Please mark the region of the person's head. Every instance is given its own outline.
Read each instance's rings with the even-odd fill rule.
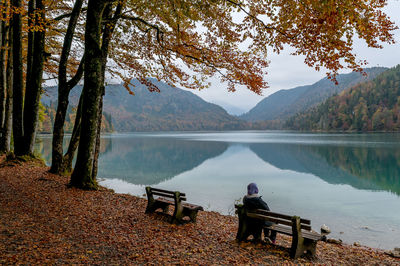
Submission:
[[[258,194],[258,188],[256,184],[254,183],[250,183],[247,187],[247,194],[250,195],[254,194]]]

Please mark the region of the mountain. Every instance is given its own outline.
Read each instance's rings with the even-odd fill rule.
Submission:
[[[246,109],[236,106],[226,102],[220,101],[213,101],[213,103],[218,105],[225,109],[228,113],[229,114],[234,116],[238,116],[245,113],[246,111]]]
[[[357,85],[345,90],[338,95],[329,98],[323,103],[306,112],[300,113],[287,120],[284,127],[296,130],[320,130],[327,131],[331,130],[338,131],[400,131],[400,65],[397,66],[382,73],[372,80]]]
[[[106,86],[106,92],[104,98],[104,112],[109,115],[114,129],[119,132],[154,131],[175,131],[198,130],[230,130],[241,129],[246,126],[246,122],[228,114],[224,109],[217,105],[206,102],[191,92],[170,86],[165,83],[152,79],[150,80],[160,89],[160,93],[154,92],[149,92],[147,88],[136,80],[132,81],[134,86],[129,86],[135,95],[130,95],[126,89],[122,84],[114,84]],[[50,87],[46,89],[46,95],[42,98],[42,103],[47,106],[56,101],[57,87]],[[70,101],[72,106],[76,106],[82,86],[77,86],[71,93]]]
[[[296,114],[296,113],[304,111],[326,100],[327,98],[361,82],[370,80],[374,78],[379,74],[388,69],[387,68],[375,67],[366,69],[367,76],[354,72],[347,74],[341,74],[337,76],[338,85],[327,78],[322,79],[312,85],[302,86],[287,90],[281,90],[267,97],[261,101],[253,108],[248,112],[238,117],[251,122],[257,121],[274,120],[284,120]]]

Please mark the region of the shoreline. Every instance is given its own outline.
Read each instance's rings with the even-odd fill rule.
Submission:
[[[302,257],[293,261],[289,256],[290,238],[279,234],[277,239],[278,245],[245,243],[236,243],[235,238],[237,227],[237,217],[224,215],[215,212],[199,211],[197,223],[177,226],[169,224],[164,217],[156,214],[144,214],[146,203],[145,199],[127,194],[119,194],[103,187],[98,191],[84,191],[72,188],[67,188],[68,178],[48,173],[48,168],[30,163],[17,164],[9,163],[4,164],[2,156],[0,170],[0,264],[128,264],[208,264],[259,264],[270,265],[281,264],[368,265],[372,264],[387,265],[400,265],[400,259],[391,257],[382,250],[363,246],[357,247],[352,245],[318,242],[316,258]]]

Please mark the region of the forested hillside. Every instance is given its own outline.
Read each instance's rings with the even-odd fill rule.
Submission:
[[[376,67],[365,69],[367,76],[354,72],[346,74],[341,74],[337,76],[338,85],[326,78],[322,79],[311,85],[302,86],[287,90],[281,90],[267,97],[261,101],[247,113],[240,116],[244,120],[253,122],[257,121],[276,120],[280,120],[281,122],[298,113],[306,110],[322,102],[331,96],[340,92],[361,82],[371,80],[388,68]],[[260,124],[271,124],[264,122]]]
[[[154,92],[149,92],[147,88],[135,80],[131,89],[135,95],[129,95],[124,87],[120,84],[107,86],[106,93],[104,100],[104,110],[111,114],[114,127],[118,132],[155,131],[170,131],[193,130],[228,130],[241,129],[245,126],[244,122],[237,118],[228,114],[222,107],[205,101],[191,92],[170,86],[165,83],[152,80],[153,83],[160,89],[160,93]]]
[[[310,111],[301,113],[294,116],[287,120],[284,127],[296,130],[318,130],[327,131],[331,130],[346,131],[400,131],[400,64],[398,66],[384,72],[371,81],[362,83],[344,91],[338,95],[332,97]]]
[[[38,132],[41,133],[52,133],[53,128],[54,124],[57,105],[55,101],[51,101],[47,103],[42,103],[40,107],[39,115]],[[64,125],[64,129],[66,133],[72,133],[77,109],[76,105],[71,106],[73,107],[69,106],[67,110],[66,117]],[[113,132],[114,128],[111,119],[111,114],[107,113],[108,112],[103,112],[102,120],[102,124],[101,128],[102,132]]]
[[[222,107],[205,101],[191,92],[170,86],[165,83],[151,80],[160,90],[160,92],[150,92],[146,87],[135,80],[130,88],[134,95],[129,94],[126,88],[121,84],[113,84],[106,86],[106,93],[104,97],[103,127],[105,131],[131,132],[144,131],[174,131],[197,130],[225,130],[244,129],[248,123],[228,114]],[[42,100],[43,105],[45,106],[43,128],[47,131],[54,121],[56,96],[57,87],[50,87],[46,89],[46,94]],[[70,100],[70,107],[67,114],[65,126],[67,131],[72,130],[78,98],[82,89],[82,86],[78,86],[71,91]]]

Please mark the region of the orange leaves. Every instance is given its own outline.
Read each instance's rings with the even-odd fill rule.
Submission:
[[[251,0],[243,1],[213,1],[209,0],[196,3],[183,1],[168,1],[161,4],[156,1],[150,1],[146,4],[139,2],[126,2],[131,16],[141,18],[132,25],[122,20],[120,24],[129,37],[117,45],[124,45],[119,54],[114,54],[114,58],[120,68],[128,65],[136,67],[128,69],[132,77],[139,76],[152,76],[191,88],[202,87],[206,78],[218,74],[222,81],[228,82],[228,89],[234,91],[236,86],[240,84],[259,94],[267,85],[265,78],[268,59],[267,51],[272,50],[279,53],[286,44],[295,48],[294,55],[304,55],[306,64],[317,69],[324,67],[329,71],[328,76],[334,78],[339,69],[345,67],[360,71],[362,64],[352,50],[354,31],[366,41],[369,46],[379,48],[379,41],[393,43],[393,31],[396,27],[381,10],[387,1],[376,0],[362,1],[351,0],[339,1],[335,0],[277,1],[264,0],[260,1]],[[243,41],[250,43],[246,48],[239,48]],[[190,79],[190,75],[197,78]]]
[[[68,178],[49,174],[45,168],[25,164],[0,167],[0,264],[22,264],[45,265],[49,264],[132,265],[150,264],[169,265],[173,264],[192,265],[288,265],[292,264],[301,265],[315,264],[328,265],[342,264],[347,265],[392,265],[399,264],[400,260],[384,254],[383,252],[364,247],[345,246],[319,242],[317,248],[317,258],[312,260],[306,257],[295,260],[290,259],[289,254],[291,239],[283,235],[278,235],[279,246],[249,243],[239,244],[234,240],[238,224],[237,217],[226,216],[213,212],[199,212],[197,224],[189,224],[178,226],[171,225],[164,217],[143,214],[147,200],[128,195],[116,194],[103,188],[99,191],[84,191],[67,187]]]

